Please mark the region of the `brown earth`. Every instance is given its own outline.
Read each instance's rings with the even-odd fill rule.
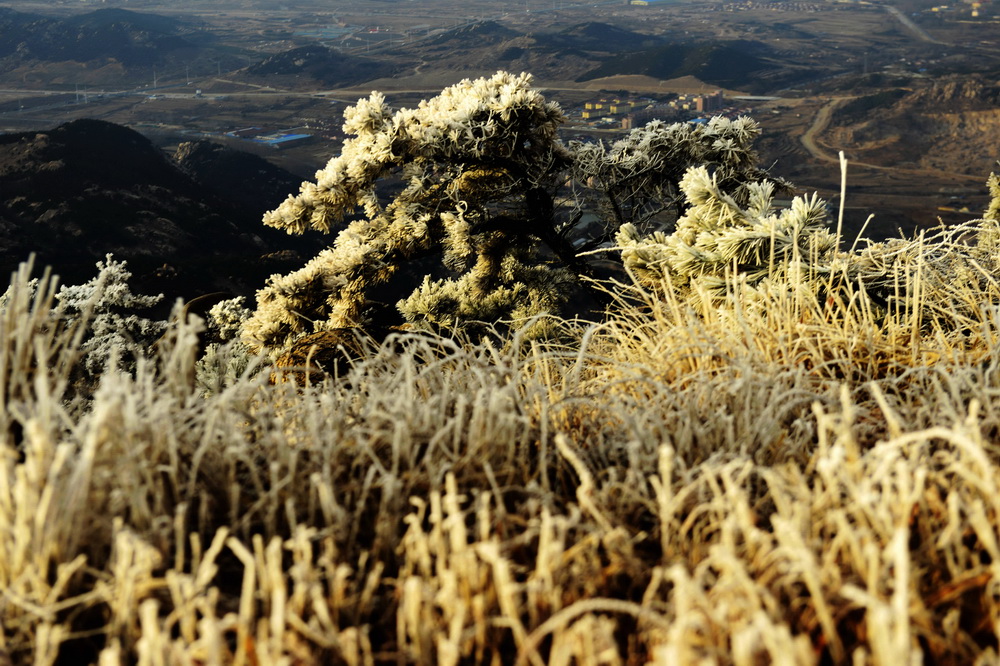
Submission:
[[[1000,111],[997,107],[998,90],[996,85],[977,77],[964,77],[940,81],[910,92],[891,104],[860,113],[832,113],[829,131],[821,137],[828,145],[848,151],[855,160],[881,165],[921,169],[986,178],[1000,154]],[[846,110],[851,106],[849,102],[840,108]]]

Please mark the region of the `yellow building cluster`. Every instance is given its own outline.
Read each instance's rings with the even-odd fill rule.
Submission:
[[[722,110],[725,106],[725,98],[722,90],[706,94],[681,94],[667,103],[653,104],[651,100],[637,101],[616,98],[585,102],[580,116],[586,121],[612,121],[620,119],[624,129],[628,129],[646,120],[649,113],[672,116],[678,112],[709,113]]]
[[[959,11],[964,11],[962,5],[969,7],[972,18],[978,18],[982,15],[982,11],[985,3],[980,0],[962,0],[962,2],[956,5],[944,4],[931,7],[929,11],[933,13],[949,13]]]
[[[595,102],[586,102],[582,114],[583,119],[594,119],[627,114],[643,104],[635,101],[625,101],[616,99],[614,100],[602,100]]]

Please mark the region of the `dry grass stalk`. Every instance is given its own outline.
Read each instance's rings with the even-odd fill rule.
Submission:
[[[900,301],[881,313],[857,290],[823,299],[803,290],[762,290],[751,303],[740,298],[736,280],[724,302],[695,310],[676,300],[636,296],[599,326],[564,321],[561,343],[512,337],[476,345],[420,334],[398,334],[334,379],[304,387],[268,384],[266,372],[205,397],[193,386],[194,328],[180,323],[155,362],[140,363],[135,375],[106,374],[86,410],[73,400],[74,331],[59,329],[48,289],[31,295],[22,274],[0,319],[3,445],[0,468],[0,656],[14,663],[267,664],[451,664],[820,663],[990,663],[1000,637],[1000,529],[1000,317],[989,281],[942,284],[927,251],[911,248],[911,267],[901,272]]]

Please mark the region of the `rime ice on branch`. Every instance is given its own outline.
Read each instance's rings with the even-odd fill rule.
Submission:
[[[858,239],[859,251],[839,249],[840,239],[830,229],[825,203],[816,196],[794,198],[787,209],[775,209],[773,184],[765,180],[743,186],[745,204],[738,201],[720,186],[718,175],[700,167],[689,169],[680,184],[686,208],[672,233],[642,233],[631,223],[620,226],[616,239],[626,269],[637,284],[656,293],[670,292],[673,299],[696,305],[713,305],[734,294],[749,311],[759,307],[768,292],[811,294],[829,307],[828,299],[865,300],[865,308],[939,330],[954,332],[955,322],[970,321],[1000,304],[1000,287],[994,277],[1000,273],[1000,178],[992,173],[987,183],[992,199],[982,219],[922,232],[914,239],[898,238],[875,243]],[[972,302],[964,295],[971,285],[982,300]]]
[[[735,119],[715,117],[703,124],[686,122],[669,124],[656,120],[633,130],[623,138],[609,146],[602,143],[570,143],[574,158],[573,175],[578,182],[592,183],[611,234],[624,224],[634,224],[640,228],[670,208],[679,216],[684,211],[684,200],[680,191],[680,182],[689,168],[705,165],[712,166],[716,186],[742,204],[747,202],[750,185],[768,177],[767,172],[757,166],[758,156],[751,146],[761,131],[753,119],[743,116]],[[787,182],[772,179],[779,190],[789,189]]]

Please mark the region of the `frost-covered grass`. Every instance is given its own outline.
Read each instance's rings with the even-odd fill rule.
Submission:
[[[18,276],[0,318],[0,663],[281,664],[526,664],[997,663],[1000,608],[1000,299],[987,280],[944,280],[940,253],[914,244],[894,249],[902,283],[889,310],[879,309],[851,286],[832,293],[758,287],[747,300],[734,281],[727,298],[680,299],[624,288],[611,315],[600,326],[565,321],[550,342],[513,335],[475,344],[418,333],[395,335],[338,376],[320,385],[269,384],[270,373],[252,371],[206,395],[195,377],[195,325],[177,324],[133,373],[106,373],[93,396],[74,398],[81,355],[78,324],[61,326],[52,289]]]

